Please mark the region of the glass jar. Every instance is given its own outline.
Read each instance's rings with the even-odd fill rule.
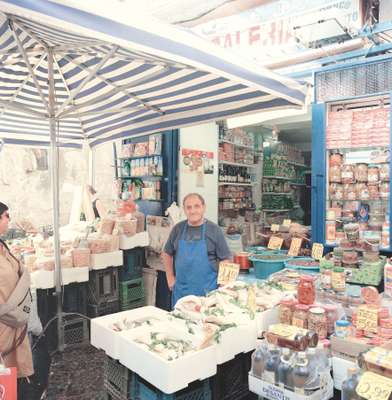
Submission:
[[[308,327],[309,330],[313,331],[318,334],[319,339],[325,339],[327,336],[328,331],[327,328],[327,319],[326,314],[324,309],[320,307],[314,307],[309,310]]]
[[[308,314],[309,306],[304,304],[297,304],[295,307],[292,320],[292,325],[302,328],[303,328],[307,329],[308,325]]]
[[[373,166],[368,168],[368,183],[378,183],[379,179],[379,171],[378,167]]]
[[[316,296],[315,286],[314,279],[312,276],[306,275],[301,276],[298,286],[297,295],[298,302],[300,303],[309,305],[314,303]]]
[[[323,307],[324,309],[326,314],[327,322],[327,329],[328,335],[332,335],[334,333],[335,327],[335,323],[338,319],[338,315],[337,306],[333,304],[327,304]]]
[[[348,337],[350,334],[350,329],[351,325],[349,321],[343,320],[337,320],[335,323],[335,334],[337,337],[344,338]]]
[[[338,267],[337,267],[333,269],[332,274],[332,289],[335,291],[340,292],[344,292],[345,290],[345,277],[344,268]]]
[[[354,175],[357,182],[367,182],[368,176],[368,168],[367,164],[363,163],[360,163],[355,165]]]
[[[296,302],[294,299],[285,299],[287,300],[282,300],[279,305],[279,319],[280,323],[285,324],[291,325],[294,309]]]
[[[328,266],[324,268],[321,275],[321,287],[328,290],[332,288],[332,268]]]

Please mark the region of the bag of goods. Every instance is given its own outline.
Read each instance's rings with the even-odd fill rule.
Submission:
[[[381,182],[379,186],[379,192],[380,198],[389,198],[389,193],[390,189],[389,182]]]
[[[378,184],[374,184],[370,185],[369,183],[368,187],[369,193],[369,198],[372,200],[378,200],[380,197],[379,189],[379,185]]]
[[[329,180],[330,182],[341,183],[342,179],[341,171],[341,167],[339,166],[331,166],[329,170]]]
[[[350,241],[357,241],[359,238],[359,224],[357,223],[350,223],[344,225],[344,230],[346,234],[347,239]]]
[[[145,215],[141,212],[137,210],[133,214],[133,219],[134,217],[137,221],[136,233],[139,233],[145,231]]]
[[[379,179],[380,179],[379,175],[379,171],[378,167],[369,167],[368,170],[368,182],[371,183],[378,183]]]
[[[353,184],[344,184],[343,187],[343,198],[347,200],[355,200],[356,198],[357,193],[356,192],[356,186]]]
[[[72,251],[72,259],[74,267],[80,268],[81,267],[89,267],[90,265],[90,256],[91,252],[89,248],[74,248]]]
[[[102,238],[89,238],[88,241],[88,245],[91,252],[91,254],[96,254],[108,252],[110,251],[110,243],[111,242],[106,239]]]
[[[389,181],[390,179],[390,167],[388,163],[384,163],[379,165],[379,176],[381,181]]]
[[[329,166],[331,167],[336,166],[340,167],[341,166],[343,162],[343,158],[342,154],[336,153],[335,154],[331,154],[329,157]]]
[[[121,200],[119,207],[118,206],[118,211],[121,216],[124,216],[128,214],[133,214],[136,210],[136,206],[134,202],[135,201],[128,199],[130,200],[122,201]]]
[[[342,200],[343,198],[343,186],[340,184],[335,183],[331,183],[329,186],[329,196],[331,200]]]
[[[357,182],[367,182],[368,176],[368,168],[367,164],[364,163],[360,163],[355,165],[354,175]]]
[[[55,261],[54,257],[51,257],[39,256],[35,262],[35,268],[36,270],[40,270],[53,271],[55,268]]]
[[[73,262],[72,255],[62,255],[61,258],[61,267],[64,268],[73,268]]]
[[[110,245],[109,251],[112,252],[119,250],[119,243],[120,239],[118,235],[107,235],[105,238],[109,241]]]
[[[342,183],[345,184],[349,184],[354,183],[354,169],[352,165],[348,164],[342,166],[342,173],[341,171]]]
[[[115,221],[111,219],[107,218],[103,218],[100,223],[100,227],[99,232],[102,234],[106,234],[110,235],[112,234],[115,223]]]
[[[355,186],[356,189],[357,199],[364,200],[368,200],[369,198],[369,192],[368,187],[366,183],[357,183]]]
[[[136,234],[137,226],[137,220],[132,218],[132,219],[121,218],[117,220],[117,226],[120,234],[123,234],[127,236],[132,236]]]

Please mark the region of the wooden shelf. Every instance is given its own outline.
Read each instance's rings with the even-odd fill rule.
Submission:
[[[264,178],[267,179],[277,179],[286,180],[290,180],[293,178],[278,176],[263,176],[263,180]]]
[[[245,164],[233,162],[225,161],[219,161],[219,164],[227,165],[232,166],[244,167],[255,168],[257,167],[257,164]]]

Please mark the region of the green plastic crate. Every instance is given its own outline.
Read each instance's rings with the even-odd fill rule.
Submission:
[[[120,282],[119,287],[119,292],[120,304],[121,310],[125,310],[134,308],[139,307],[145,304],[145,296],[143,278],[134,279],[129,281]]]

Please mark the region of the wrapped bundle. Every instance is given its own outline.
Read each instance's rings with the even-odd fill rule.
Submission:
[[[132,218],[133,219],[131,219],[122,218],[117,220],[117,224],[118,228],[120,234],[123,234],[127,236],[132,236],[136,234],[137,228],[137,220]]]
[[[90,265],[90,256],[91,252],[89,248],[74,248],[72,251],[72,259],[74,267],[89,267]]]
[[[110,251],[110,243],[111,242],[106,239],[102,238],[89,238],[88,241],[88,245],[90,250],[92,254],[96,254],[108,252]]]
[[[39,256],[36,260],[35,263],[35,268],[36,270],[40,270],[53,271],[55,268],[55,261],[54,257]]]
[[[62,255],[61,258],[61,267],[64,268],[73,268],[73,264],[72,255]]]
[[[113,231],[115,223],[115,221],[111,219],[107,218],[103,218],[101,221],[100,226],[100,230],[98,231],[102,234],[106,234],[111,235]]]

